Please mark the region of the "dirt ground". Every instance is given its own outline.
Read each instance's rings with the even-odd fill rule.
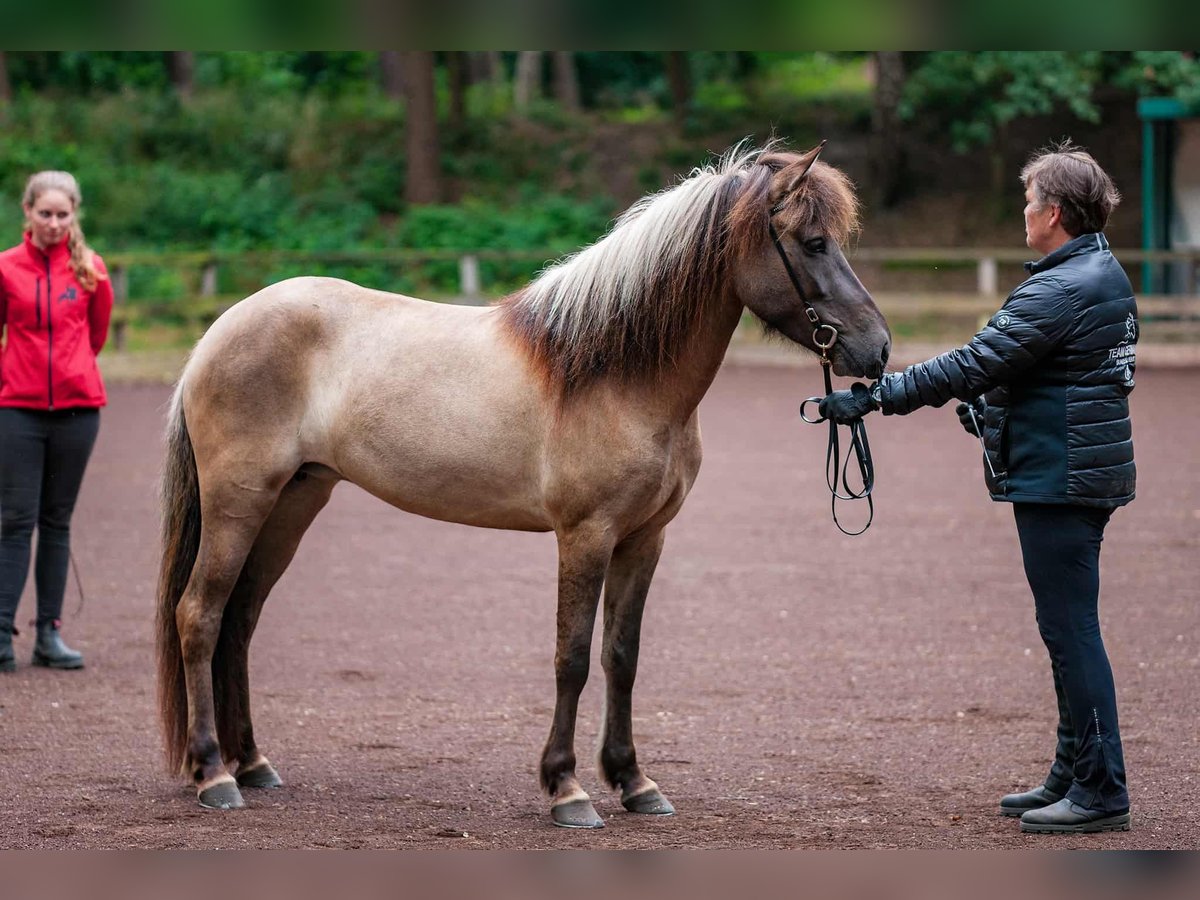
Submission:
[[[876,522],[864,537],[844,537],[833,528],[822,478],[825,432],[799,423],[796,403],[819,389],[819,369],[732,365],[723,370],[702,408],[706,458],[698,483],[672,527],[647,610],[634,711],[639,757],[680,811],[666,819],[629,816],[597,778],[592,760],[602,698],[598,659],[583,699],[578,734],[581,775],[609,827],[593,833],[552,828],[535,774],[553,703],[554,544],[552,537],[471,529],[405,516],[349,485],[340,486],[267,605],[252,654],[257,735],[288,784],[280,790],[247,792],[248,809],[223,813],[200,810],[188,785],[163,771],[154,707],[152,618],[157,552],[156,488],[165,387],[114,387],[76,516],[74,550],[88,596],[81,612],[69,593],[65,635],[87,655],[82,673],[29,668],[30,631],[17,638],[20,669],[0,678],[0,800],[3,848],[251,847],[724,848],[1200,848],[1200,604],[1200,475],[1200,369],[1139,371],[1133,403],[1140,480],[1138,500],[1114,516],[1103,553],[1103,624],[1116,675],[1134,817],[1132,833],[1086,837],[1026,836],[995,812],[999,795],[1040,782],[1052,756],[1055,704],[1007,505],[991,503],[983,490],[978,449],[948,409],[868,421],[878,469]],[[32,617],[31,588],[18,617]]]

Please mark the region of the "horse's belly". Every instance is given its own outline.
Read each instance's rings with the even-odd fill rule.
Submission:
[[[548,531],[553,529],[539,494],[528,479],[515,473],[505,476],[497,471],[475,472],[452,465],[412,465],[400,468],[382,477],[377,473],[342,472],[344,476],[386,502],[404,511],[439,520],[490,528],[532,531]]]

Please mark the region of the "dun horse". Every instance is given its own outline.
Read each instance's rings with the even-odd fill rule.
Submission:
[[[528,286],[488,309],[436,304],[322,277],[294,278],[268,287],[225,312],[198,343],[177,385],[169,415],[164,485],[164,545],[158,594],[158,648],[161,715],[170,765],[192,780],[203,807],[241,808],[241,789],[282,784],[256,742],[250,715],[248,648],[263,604],[338,481],[348,480],[402,510],[442,520],[493,528],[556,532],[559,551],[555,709],[539,770],[555,824],[599,828],[603,823],[575,775],[574,732],[578,699],[589,672],[591,634],[603,589],[603,663],[607,692],[599,765],[628,811],[670,815],[674,808],[636,762],[631,709],[643,608],[669,524],[690,490],[702,460],[697,407],[713,380],[745,306],[782,335],[815,351],[813,327],[768,235],[773,224],[807,299],[838,332],[831,359],[838,374],[877,376],[887,359],[890,337],[885,321],[843,256],[842,247],[857,225],[857,200],[846,177],[817,159],[820,147],[806,153],[736,150],[669,189],[641,199],[595,244],[549,268]]]

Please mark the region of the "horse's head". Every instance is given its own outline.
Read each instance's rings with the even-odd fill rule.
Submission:
[[[764,154],[748,174],[749,184],[732,212],[730,237],[740,249],[732,280],[739,300],[773,330],[819,354],[818,343],[827,343],[832,333],[826,329],[815,335],[816,327],[805,310],[810,304],[822,324],[836,329],[837,337],[830,351],[835,374],[874,377],[881,375],[890,351],[890,333],[886,321],[844,256],[843,247],[858,226],[858,203],[851,183],[840,171],[817,160],[823,144],[802,155],[778,152]],[[770,234],[772,227],[804,294],[797,292]]]

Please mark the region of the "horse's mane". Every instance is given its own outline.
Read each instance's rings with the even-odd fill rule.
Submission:
[[[760,247],[767,240],[771,181],[776,172],[799,159],[799,154],[776,151],[773,146],[748,150],[739,144],[712,165],[696,168],[682,183],[642,198],[626,211],[602,239],[546,268],[530,285],[499,302],[506,328],[527,351],[548,381],[566,395],[604,376],[628,380],[656,374],[670,367],[708,310],[728,290],[727,277],[732,262]],[[813,226],[843,244],[858,225],[858,203],[850,181],[836,169],[818,162],[784,203],[774,221],[781,235]]]

